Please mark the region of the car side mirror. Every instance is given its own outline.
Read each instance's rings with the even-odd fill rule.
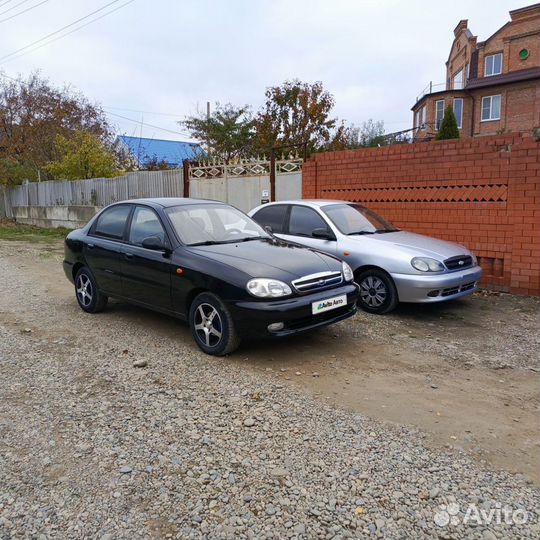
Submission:
[[[311,234],[313,238],[323,239],[328,240],[336,240],[335,236],[332,232],[325,228],[320,227],[322,228],[317,228],[313,230]]]
[[[273,235],[273,231],[271,226],[267,225],[265,227],[264,225],[264,230],[270,234],[271,235]]]
[[[142,243],[142,247],[146,249],[157,251],[167,251],[168,249],[164,242],[157,236],[151,236],[143,239]]]

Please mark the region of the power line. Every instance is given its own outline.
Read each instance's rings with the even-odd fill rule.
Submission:
[[[106,111],[106,115],[111,115],[137,124],[142,125],[167,132],[191,138],[190,134],[186,132],[171,130],[163,127],[148,123],[121,115],[110,111]],[[0,71],[0,76],[18,83],[24,84],[20,80],[10,76],[6,74],[2,71]],[[103,107],[103,109],[108,109],[129,110],[133,112],[145,112],[140,110],[115,107]],[[182,115],[176,115],[165,113],[152,113],[146,112],[149,114],[158,114],[166,116],[177,117]]]
[[[177,131],[165,128],[152,124],[147,123],[142,121],[143,120],[138,120],[114,113],[109,111],[110,112],[106,112],[107,115],[111,115],[134,123],[139,125],[149,127],[160,130],[166,132],[178,135],[185,137],[191,138],[190,134],[186,132]],[[0,72],[0,76],[11,80],[18,83],[21,81],[8,75],[1,71]]]
[[[19,80],[6,74],[2,71],[0,71],[0,77],[5,77],[3,78],[9,79],[15,82],[19,82]]]
[[[0,64],[10,62],[19,58],[25,55],[35,51],[75,32],[99,20],[129,4],[135,0],[129,0],[129,1],[119,6],[100,16],[95,18],[88,22],[84,24],[79,26],[74,29],[44,43],[28,51],[23,52],[11,58],[9,58],[3,62],[0,62]]]
[[[121,0],[112,0],[112,1],[98,9],[47,35],[11,53],[0,58],[0,63],[5,63],[6,59],[13,60],[25,54],[28,49],[56,35],[86,19],[96,14]],[[54,39],[46,42],[28,52],[34,51],[74,32],[104,17],[133,2],[135,0],[128,0],[128,1],[112,10],[78,27],[71,31],[61,35]]]
[[[107,112],[106,114],[118,117],[132,122],[138,124],[171,133],[184,136],[191,138],[191,135],[185,132],[176,131],[165,128],[148,123],[121,115],[111,112]]]
[[[0,15],[4,15],[3,14],[8,12],[23,4],[31,0],[23,0],[13,6],[2,12],[0,12]]]
[[[13,0],[6,0],[0,3],[0,7],[1,7],[7,4]]]
[[[8,17],[1,20],[0,19],[0,23],[8,21],[37,7],[43,4],[49,0],[43,0],[37,4],[27,8]]]
[[[185,115],[178,114],[159,112],[142,110],[136,109],[119,107],[109,106],[103,106],[104,109],[109,109],[116,110],[133,112],[145,114],[161,116],[172,117],[179,118]]]

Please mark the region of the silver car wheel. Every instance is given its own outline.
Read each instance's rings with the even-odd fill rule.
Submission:
[[[84,274],[80,274],[77,280],[76,287],[76,293],[79,301],[83,307],[88,307],[92,301],[93,295],[93,287],[89,277]]]
[[[197,308],[195,315],[195,322],[194,329],[199,339],[209,347],[215,347],[221,340],[223,329],[221,318],[217,310],[211,305],[206,303],[202,303]]]
[[[367,275],[360,284],[360,295],[363,302],[370,307],[377,308],[381,306],[386,300],[388,293],[387,287],[383,281],[377,277]]]

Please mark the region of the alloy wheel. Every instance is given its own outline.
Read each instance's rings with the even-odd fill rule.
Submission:
[[[377,308],[381,306],[386,300],[388,292],[385,284],[382,280],[375,276],[366,276],[364,280],[360,283],[360,295],[363,302],[370,307]]]
[[[211,305],[207,303],[202,303],[196,308],[194,329],[199,339],[208,347],[215,347],[220,341],[222,337],[223,329],[221,318],[217,310]]]
[[[78,276],[76,291],[79,301],[83,307],[88,307],[92,301],[93,295],[93,287],[89,277],[83,273]]]

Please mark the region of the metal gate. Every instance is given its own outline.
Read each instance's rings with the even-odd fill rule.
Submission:
[[[302,168],[304,160],[297,155],[290,154],[287,156],[283,155],[278,159],[267,159],[266,156],[243,160],[239,159],[228,162],[213,159],[197,162],[184,161],[184,196],[218,200],[228,203],[246,212],[263,202],[274,200],[301,199],[302,195]],[[271,174],[273,164],[275,173]]]

